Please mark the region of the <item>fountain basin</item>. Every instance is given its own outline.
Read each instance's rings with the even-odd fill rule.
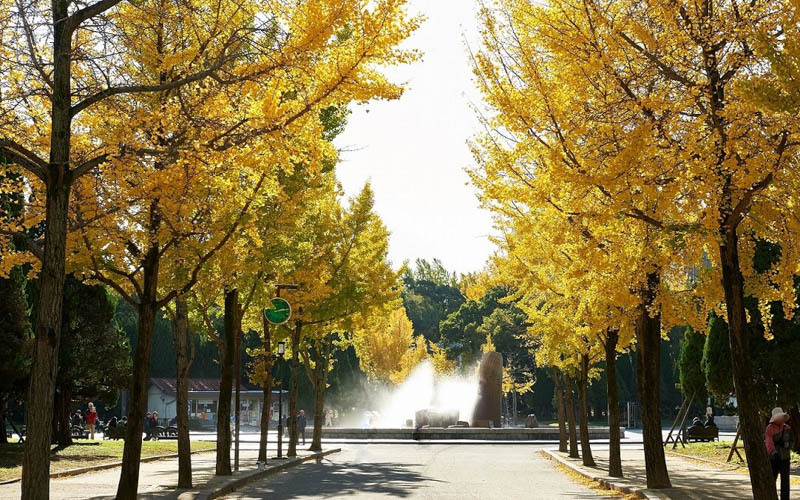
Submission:
[[[475,440],[498,441],[558,441],[559,437],[558,427],[522,428],[422,428],[418,429],[410,428],[345,428],[325,427],[322,431],[322,439],[386,440]],[[609,440],[609,427],[589,427],[589,433],[590,439]],[[620,428],[621,437],[625,438],[625,428]]]

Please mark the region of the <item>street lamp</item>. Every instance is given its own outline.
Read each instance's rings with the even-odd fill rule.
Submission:
[[[279,388],[279,410],[278,433],[278,447],[277,445],[278,454],[276,458],[280,459],[284,458],[282,455],[282,436],[283,430],[282,407],[282,384]],[[279,341],[277,344],[277,352],[279,357],[283,359],[285,351],[286,341]]]

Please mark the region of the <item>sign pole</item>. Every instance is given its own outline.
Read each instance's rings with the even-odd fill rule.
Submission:
[[[291,305],[285,299],[281,298],[281,292],[283,289],[292,290],[297,290],[300,286],[296,284],[276,284],[276,297],[268,302],[271,307],[263,309],[263,315],[267,322],[278,325],[286,323],[291,316]],[[283,458],[282,453],[283,420],[282,409],[282,381],[278,380],[275,384],[279,389],[279,403],[278,424],[277,428],[278,432],[277,447],[278,454],[275,458],[279,459]],[[277,343],[278,351],[278,357],[283,360],[286,342],[281,341]]]

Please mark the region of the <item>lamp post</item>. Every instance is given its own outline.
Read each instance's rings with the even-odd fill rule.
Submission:
[[[283,429],[282,406],[282,384],[279,389],[279,409],[278,432],[278,444],[277,446],[278,454],[276,458],[280,459],[283,458],[282,453],[282,437]],[[277,346],[278,356],[283,359],[285,351],[285,341],[278,341]]]

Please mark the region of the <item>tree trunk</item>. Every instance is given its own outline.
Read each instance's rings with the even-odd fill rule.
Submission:
[[[800,409],[796,403],[793,403],[788,411],[791,417],[789,424],[795,430],[794,434],[795,442],[792,448],[795,453],[800,453],[800,432],[797,431],[800,430]],[[0,411],[2,411],[2,407],[0,407]],[[0,405],[2,405],[1,401]]]
[[[637,383],[642,412],[643,439],[647,485],[649,489],[669,488],[671,485],[665,459],[661,426],[660,403],[660,369],[661,323],[660,313],[656,311],[652,315],[650,310],[654,303],[660,280],[659,272],[652,272],[647,274],[647,286],[642,290],[636,326],[637,347]]]
[[[243,316],[243,312],[241,308],[237,306],[236,310],[237,314],[236,321],[236,335],[234,363],[235,369],[234,387],[235,391],[234,422],[234,430],[235,434],[234,439],[234,470],[239,471],[240,434],[241,420],[241,346],[242,336],[241,319]]]
[[[264,334],[262,346],[265,358],[264,362],[265,372],[265,379],[263,387],[263,404],[260,425],[261,433],[260,437],[258,461],[267,461],[267,448],[268,434],[270,418],[269,414],[271,407],[272,374],[271,370],[272,366],[271,335],[268,321],[266,317],[262,317]]]
[[[287,457],[296,457],[297,425],[296,427],[297,417],[297,412],[299,357],[299,348],[302,324],[302,320],[297,320],[295,329],[292,333],[291,339],[292,347],[291,374],[290,396],[288,422],[289,427],[288,432],[290,440],[287,453]]]
[[[609,476],[614,477],[622,477],[623,473],[621,464],[620,435],[620,420],[619,407],[618,384],[616,371],[617,347],[619,338],[619,334],[618,330],[608,330],[606,335],[605,352],[607,383],[608,416],[609,430]]]
[[[116,499],[121,500],[133,500],[137,497],[144,417],[147,409],[148,380],[153,336],[157,311],[157,292],[159,269],[159,252],[157,247],[151,247],[145,259],[143,268],[144,280],[141,301],[138,307],[138,336],[133,361],[133,375],[130,390],[130,400],[122,464]]]
[[[54,437],[53,441],[62,447],[72,445],[73,443],[71,432],[71,417],[70,412],[71,408],[72,390],[68,388],[63,388],[56,392],[54,403]]]
[[[331,333],[319,344],[315,369],[316,374],[315,391],[315,402],[314,425],[312,443],[309,450],[314,451],[322,451],[321,440],[322,431],[324,423],[324,402],[330,353]]]
[[[8,397],[7,394],[0,393],[0,427],[5,430]],[[5,432],[0,432],[0,444],[9,444],[8,438]]]
[[[573,394],[573,384],[571,378],[567,376],[564,377],[566,397],[566,408],[569,431],[569,456],[572,458],[579,458],[577,434],[575,419],[575,408]]]
[[[40,273],[40,295],[34,335],[33,359],[27,396],[26,433],[21,484],[21,499],[26,500],[44,500],[49,498],[50,453],[54,397],[61,329],[67,227],[70,186],[69,170],[71,126],[70,106],[71,102],[71,34],[68,23],[62,21],[69,15],[67,0],[52,0],[53,27],[53,59],[51,101],[51,131],[49,164],[46,175],[45,223],[42,267]]]
[[[754,499],[777,499],[775,483],[763,440],[764,425],[760,418],[757,397],[759,391],[754,385],[748,343],[747,320],[744,302],[745,296],[743,279],[738,252],[738,236],[735,227],[721,233],[723,243],[719,246],[722,266],[722,278],[728,318],[732,368],[742,437],[744,443]]]
[[[223,350],[220,354],[221,373],[220,390],[217,412],[217,440],[216,475],[232,475],[230,459],[231,438],[230,425],[232,387],[233,383],[233,364],[235,360],[235,355],[238,309],[238,289],[225,291],[224,323],[225,321]]]
[[[188,357],[188,307],[185,295],[178,295],[175,300],[175,340],[177,356],[177,383],[176,410],[178,434],[178,488],[192,488],[192,469],[188,414],[188,392],[190,363]]]
[[[589,466],[596,466],[591,450],[589,438],[587,400],[588,385],[589,357],[587,354],[582,354],[581,368],[579,384],[580,404],[580,435],[581,453],[584,465]]]
[[[559,452],[567,452],[567,437],[565,417],[566,417],[565,410],[564,394],[561,382],[561,378],[557,368],[552,369],[553,378],[555,385],[555,393],[557,401],[558,424],[559,430]]]

